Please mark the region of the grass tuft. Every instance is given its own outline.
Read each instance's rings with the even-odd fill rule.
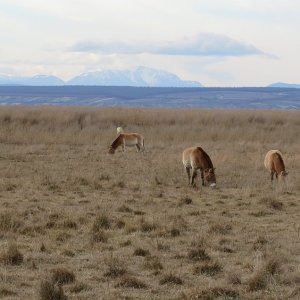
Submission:
[[[71,271],[70,271],[65,268],[55,268],[50,271],[51,275],[51,280],[55,283],[59,285],[67,284],[71,283],[75,281],[75,274]]]
[[[232,229],[232,226],[230,224],[214,223],[213,225],[212,223],[209,229],[210,234],[211,233],[215,233],[219,234],[224,235],[228,234]]]
[[[95,220],[92,226],[92,231],[98,231],[102,229],[109,229],[111,228],[111,224],[112,222],[108,216],[104,213],[97,215]]]
[[[147,233],[145,232],[150,232],[156,229],[157,227],[157,225],[153,223],[148,222],[142,219],[140,225],[140,229],[141,231]]]
[[[282,210],[283,208],[283,203],[280,201],[276,199],[274,199],[271,197],[262,197],[259,202],[259,203],[263,204],[272,209],[277,210]]]
[[[188,205],[192,203],[192,198],[191,198],[187,196],[182,198],[181,198],[179,202],[179,206],[186,205]]]
[[[18,294],[13,291],[3,287],[0,287],[0,297],[1,299],[7,297],[11,296],[15,296]]]
[[[145,268],[150,270],[159,271],[163,269],[163,266],[158,257],[152,256],[147,256],[144,264]]]
[[[205,250],[206,249],[198,248],[196,249],[192,249],[188,252],[187,256],[190,260],[195,261],[207,261],[211,259],[210,257]]]
[[[144,256],[142,257],[148,256],[150,255],[150,251],[148,250],[143,249],[141,248],[137,248],[136,250],[135,248],[133,255],[138,256]]]
[[[56,284],[49,280],[42,280],[40,284],[39,291],[39,300],[67,300],[67,298],[64,294],[62,287]]]
[[[108,236],[105,230],[111,228],[111,224],[112,222],[108,217],[108,216],[104,214],[101,214],[97,216],[92,225],[90,232],[90,239],[92,244],[101,242],[106,243],[108,240]]]
[[[178,285],[182,285],[183,283],[182,279],[172,274],[168,274],[164,276],[163,277],[159,282],[161,285],[170,284]]]
[[[248,281],[248,290],[252,292],[253,291],[261,290],[265,288],[266,286],[266,274],[265,272],[260,270],[261,271],[256,272]]]
[[[202,264],[204,265],[196,266],[194,269],[193,274],[197,275],[198,274],[203,274],[209,276],[213,276],[217,274],[222,271],[222,266],[217,262],[208,262],[206,263]]]
[[[17,245],[15,244],[10,244],[7,251],[1,254],[0,257],[0,261],[5,264],[10,265],[21,265],[24,259],[24,258],[23,254],[19,251]]]
[[[5,232],[10,231],[14,232],[19,228],[21,227],[21,222],[16,219],[11,213],[7,212],[2,212],[0,215],[0,232]]]
[[[116,257],[112,257],[112,255],[110,258],[105,260],[105,264],[107,268],[107,270],[104,274],[105,278],[106,277],[116,278],[124,275],[127,273],[127,270],[123,261],[122,261]]]

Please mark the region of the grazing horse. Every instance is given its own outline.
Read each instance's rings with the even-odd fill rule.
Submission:
[[[120,133],[118,136],[111,145],[109,149],[109,153],[112,154],[114,154],[116,149],[120,146],[122,146],[123,153],[125,150],[125,146],[134,146],[137,148],[137,152],[141,151],[142,149],[144,152],[144,137],[141,135],[137,133]]]
[[[124,133],[124,131],[122,127],[117,127],[117,135],[120,135],[118,134]]]
[[[182,154],[182,161],[187,173],[188,177],[188,183],[195,187],[195,179],[197,176],[197,170],[200,169],[202,181],[202,185],[205,186],[205,181],[212,187],[216,186],[216,179],[214,171],[215,169],[209,156],[201,147],[192,147],[184,150]],[[190,183],[191,176],[190,172],[192,168],[192,179]]]
[[[275,173],[277,179],[284,179],[284,177],[289,173],[285,171],[285,166],[283,161],[282,154],[279,150],[271,150],[267,152],[267,153],[264,160],[264,164],[266,168],[270,173],[271,177],[271,182],[273,181],[274,173]]]

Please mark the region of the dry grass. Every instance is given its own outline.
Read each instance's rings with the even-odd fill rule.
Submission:
[[[75,275],[72,271],[68,270],[65,268],[56,268],[51,270],[50,269],[51,276],[51,280],[55,283],[59,285],[67,284],[71,283],[75,281]]]
[[[62,287],[58,285],[57,285],[51,281],[47,280],[43,280],[42,282],[41,280],[39,291],[39,299],[42,300],[66,300],[67,298],[63,291]]]
[[[19,250],[16,244],[10,244],[8,247],[7,251],[6,251],[1,254],[0,255],[0,262],[10,265],[18,265],[22,264],[24,257],[22,253]]]
[[[0,159],[1,163],[0,186],[0,245],[0,297],[11,299],[31,299],[37,295],[41,300],[52,299],[169,299],[296,299],[299,295],[300,273],[298,263],[300,226],[299,222],[300,112],[294,111],[169,110],[165,109],[81,108],[39,108],[1,107],[0,112]],[[197,188],[190,188],[180,159],[183,148],[197,145],[203,147],[209,154],[216,168],[217,189],[201,188],[199,175]],[[127,148],[126,153],[107,154],[108,148],[115,137],[117,125],[127,131],[140,132],[145,136],[145,153],[136,153],[134,149]],[[289,176],[284,184],[271,183],[268,172],[263,167],[264,154],[271,149],[281,149]],[[43,280],[46,272],[51,277]]]

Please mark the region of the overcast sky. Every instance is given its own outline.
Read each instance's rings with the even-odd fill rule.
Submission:
[[[300,83],[300,40],[299,36],[300,24],[300,0],[138,0],[0,0],[0,74],[31,76],[38,74],[54,75],[66,80],[84,72],[108,69],[124,69],[144,66],[166,70],[176,74],[182,79],[199,81],[205,86],[262,86],[279,81],[291,83]]]

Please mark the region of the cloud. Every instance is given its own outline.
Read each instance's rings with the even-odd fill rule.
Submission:
[[[151,42],[153,43],[116,42],[82,41],[70,47],[68,51],[75,52],[96,52],[106,54],[137,54],[146,53],[164,55],[204,56],[232,56],[255,55],[266,55],[266,53],[252,45],[235,40],[225,35],[209,33],[202,33],[190,38],[185,38],[180,40],[161,43]]]
[[[151,54],[151,49],[146,45],[140,45],[132,43],[122,42],[107,42],[87,41],[83,41],[76,44],[69,48],[69,51],[74,52],[99,52],[105,54],[138,54],[146,52],[150,52]]]

